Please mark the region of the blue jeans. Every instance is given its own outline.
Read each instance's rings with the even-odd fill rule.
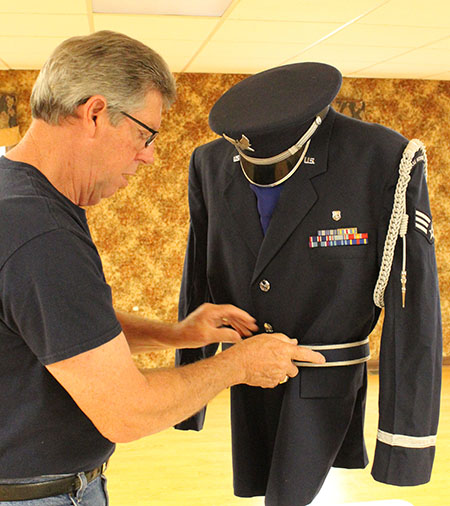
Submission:
[[[38,499],[27,500],[23,501],[0,501],[0,506],[90,506],[108,506],[109,503],[106,485],[106,479],[104,475],[99,476],[88,484],[84,473],[79,473],[82,484],[80,488],[73,494],[66,494]],[[52,477],[49,476],[38,479],[29,480],[28,482],[49,481]],[[20,480],[10,480],[16,483]],[[27,480],[21,480],[22,484]],[[7,482],[9,480],[4,480],[3,483]]]

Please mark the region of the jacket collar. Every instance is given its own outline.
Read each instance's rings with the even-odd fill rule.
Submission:
[[[329,112],[324,122],[314,135],[302,166],[286,181],[265,237],[262,232],[256,204],[256,198],[242,172],[238,162],[226,164],[229,175],[229,180],[224,192],[224,197],[230,213],[234,220],[234,223],[242,238],[256,258],[256,263],[253,277],[255,281],[266,266],[283,246],[290,236],[299,225],[314,205],[318,198],[312,181],[314,177],[327,171],[328,165],[328,148],[336,113],[331,107]]]

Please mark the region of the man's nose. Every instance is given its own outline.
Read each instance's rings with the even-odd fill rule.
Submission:
[[[137,158],[140,162],[147,164],[152,164],[154,161],[154,143],[152,143],[147,147],[145,147],[138,153]]]

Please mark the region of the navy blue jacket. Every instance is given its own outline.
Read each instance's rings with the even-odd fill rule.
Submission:
[[[272,329],[298,339],[300,344],[312,345],[353,343],[370,335],[381,313],[372,300],[378,274],[398,177],[398,166],[408,140],[390,129],[343,116],[332,109],[312,139],[305,161],[292,177],[286,181],[265,237],[261,230],[255,196],[241,171],[234,147],[221,138],[196,149],[191,158],[189,181],[189,199],[191,222],[180,297],[179,316],[183,318],[203,302],[232,303],[254,315],[262,332]],[[368,464],[363,435],[366,388],[366,364],[323,368],[301,368],[297,377],[271,390],[239,385],[231,389],[234,489],[237,496],[265,495],[267,506],[308,505],[320,489],[330,467],[361,468]],[[410,217],[407,236],[407,281],[406,308],[402,308],[400,276],[402,257],[401,241],[397,242],[393,266],[385,296],[385,315],[380,355],[380,395],[379,430],[372,473],[376,480],[395,485],[417,485],[429,481],[435,451],[441,376],[442,336],[437,273],[430,210],[423,161],[415,163],[407,192],[407,212]],[[367,244],[310,248],[310,239],[321,230],[334,230],[355,227],[358,233],[367,234]],[[177,364],[186,364],[214,354],[218,346],[212,345],[201,349],[177,351]],[[178,425],[177,429],[201,429],[205,411]],[[429,220],[416,226],[416,211]]]

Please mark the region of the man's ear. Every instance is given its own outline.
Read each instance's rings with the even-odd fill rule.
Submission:
[[[84,123],[88,130],[91,135],[95,135],[96,130],[103,120],[109,119],[107,113],[107,102],[106,98],[101,95],[94,95],[87,100],[87,102],[79,106],[79,113]]]

